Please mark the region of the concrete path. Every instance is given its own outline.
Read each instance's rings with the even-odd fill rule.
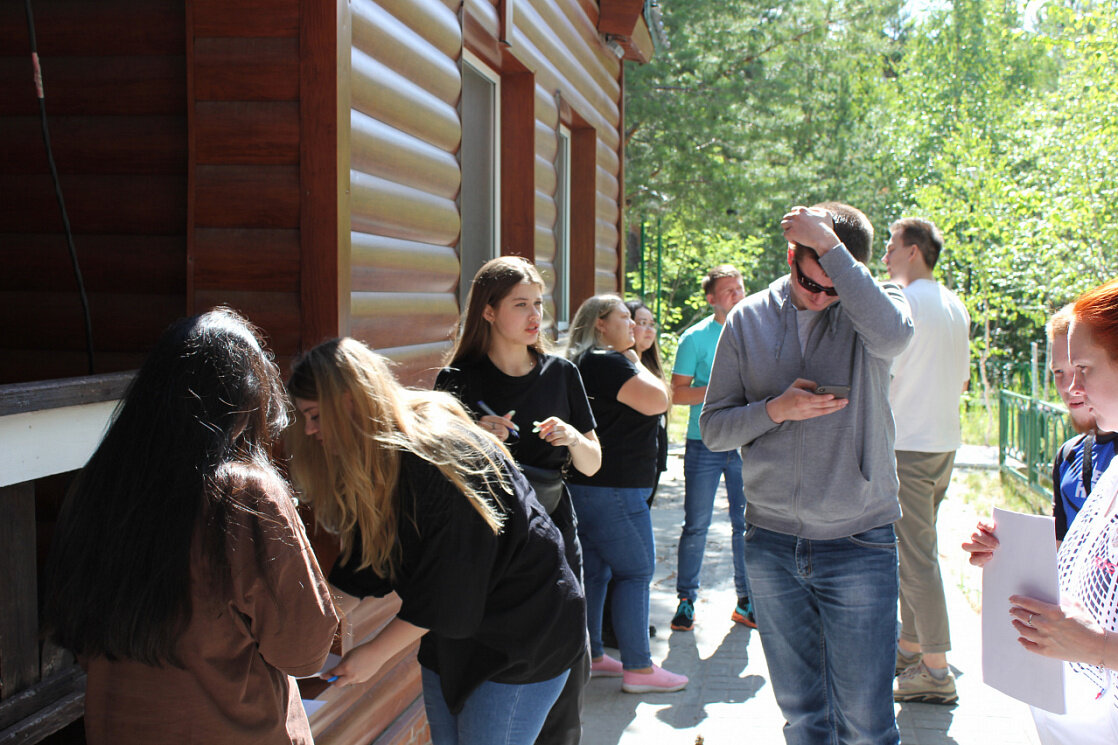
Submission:
[[[703,567],[703,592],[696,606],[696,626],[694,632],[672,632],[668,625],[676,605],[674,588],[677,544],[683,516],[682,449],[674,449],[652,510],[658,567],[652,584],[651,619],[658,632],[652,643],[652,660],[692,678],[688,688],[676,694],[621,694],[618,679],[596,679],[589,684],[584,721],[584,745],[693,745],[783,745],[783,719],[774,699],[758,633],[734,623],[729,618],[735,604],[729,531],[724,492],[720,491]],[[968,566],[959,545],[974,527],[975,515],[949,497],[940,511],[940,547],[951,618],[954,649],[948,656],[957,677],[960,702],[952,707],[918,704],[897,705],[896,712],[905,745],[1037,745],[1038,741],[1027,707],[981,683],[979,616],[970,603],[975,601],[981,572]],[[967,464],[987,468],[991,458],[988,449],[967,454]]]

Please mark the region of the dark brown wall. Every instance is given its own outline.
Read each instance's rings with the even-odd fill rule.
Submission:
[[[33,5],[53,148],[91,306],[98,373],[136,367],[155,336],[185,310],[187,149],[184,7],[183,0],[36,0]],[[28,27],[23,2],[0,2],[0,268],[0,384],[87,374],[82,310],[47,163],[32,76]]]
[[[297,354],[300,348],[299,285],[300,253],[300,107],[299,0],[272,0],[265,11],[251,3],[202,0],[191,3],[187,20],[188,115],[193,136],[189,147],[188,172],[191,185],[187,221],[187,301],[191,312],[200,312],[219,304],[229,304],[267,330],[270,345],[281,358]]]

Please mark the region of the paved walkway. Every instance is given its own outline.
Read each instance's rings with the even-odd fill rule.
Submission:
[[[695,745],[783,745],[782,719],[772,691],[758,633],[729,621],[735,601],[724,491],[719,493],[722,519],[716,519],[710,532],[703,572],[704,588],[696,609],[697,624],[693,632],[671,632],[668,625],[676,604],[674,588],[677,543],[683,515],[682,450],[674,448],[652,512],[657,550],[657,570],[652,583],[651,618],[658,631],[652,642],[652,659],[692,678],[688,688],[676,694],[622,695],[617,678],[591,680],[586,703],[583,745]],[[896,712],[905,745],[1037,745],[1038,741],[1027,707],[981,683],[979,616],[967,598],[976,598],[980,572],[968,566],[959,545],[972,530],[976,518],[965,505],[951,500],[950,492],[940,512],[940,545],[955,649],[948,656],[958,680],[959,704],[952,707],[918,704],[897,705]],[[986,468],[997,455],[984,448],[959,458],[961,465]]]

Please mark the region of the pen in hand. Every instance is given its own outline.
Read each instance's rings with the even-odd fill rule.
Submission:
[[[486,414],[505,420],[505,426],[509,429],[510,433],[517,433],[518,429],[516,425],[495,412],[494,410],[483,401],[479,400],[477,403],[479,408]],[[507,416],[511,416],[516,411],[510,411]]]

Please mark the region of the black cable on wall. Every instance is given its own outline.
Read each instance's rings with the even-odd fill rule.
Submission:
[[[42,133],[48,162],[57,200],[60,209],[65,234],[83,310],[87,350],[88,374],[92,375],[95,371],[91,316],[88,299],[77,255],[72,232],[52,149],[47,119],[41,69],[37,49],[37,40],[31,4],[31,0],[25,0],[25,4],[29,33],[29,38],[34,80],[39,107]]]

